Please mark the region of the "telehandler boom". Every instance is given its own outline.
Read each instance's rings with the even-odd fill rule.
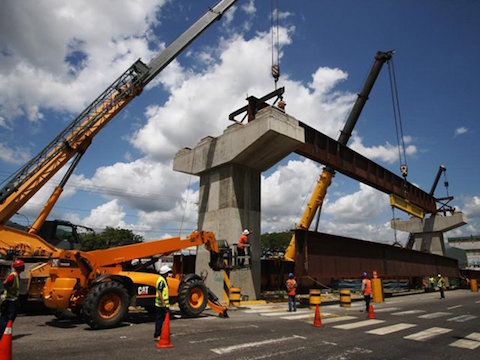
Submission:
[[[50,261],[50,276],[44,287],[44,304],[55,311],[69,310],[77,314],[82,314],[85,321],[93,329],[114,327],[126,318],[129,305],[139,305],[151,310],[154,305],[158,274],[134,271],[123,271],[123,264],[136,259],[168,254],[192,246],[205,246],[211,255],[210,267],[214,270],[222,270],[224,265],[223,254],[219,250],[218,244],[212,232],[192,232],[186,239],[173,238],[86,252],[75,250],[64,250],[56,252]],[[198,275],[191,274],[181,277],[167,279],[171,304],[178,302],[181,313],[192,318],[202,313],[207,304],[221,316],[227,316],[227,309],[219,303],[215,295],[207,289],[203,281]]]

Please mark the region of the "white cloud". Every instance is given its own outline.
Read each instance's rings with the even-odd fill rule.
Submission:
[[[125,212],[119,201],[115,199],[103,204],[92,210],[91,209],[90,215],[83,219],[82,220],[82,225],[96,229],[103,229],[106,227],[121,228],[125,229],[133,227],[125,223],[124,219],[125,217]]]
[[[468,129],[467,128],[462,126],[462,127],[457,128],[455,131],[455,137],[461,135],[462,135],[468,132]]]
[[[2,48],[0,55],[0,88],[8,88],[9,92],[0,92],[0,111],[9,122],[16,117],[24,115],[31,121],[42,119],[42,111],[46,109],[79,112],[91,99],[92,93],[98,93],[139,57],[147,59],[152,55],[148,42],[150,27],[157,22],[155,15],[165,0],[121,1],[108,1],[90,2],[83,0],[68,2],[59,0],[27,3],[11,0],[3,2],[0,17],[0,41]]]
[[[480,196],[474,196],[470,198],[467,198],[463,200],[464,204],[463,212],[470,218],[475,218],[480,217]]]
[[[399,161],[399,151],[397,145],[393,145],[388,142],[387,141],[384,145],[380,145],[368,147],[363,144],[363,139],[356,132],[352,136],[350,144],[349,142],[349,147],[367,158],[374,161],[379,160],[391,164]],[[408,142],[412,141],[412,137],[405,137],[404,141],[406,145],[405,152],[407,156],[411,156],[417,154],[417,147],[412,144],[408,145]]]
[[[11,147],[5,144],[0,143],[0,160],[8,163],[15,164],[23,164],[30,160],[31,156],[28,150],[21,148],[16,147],[12,149]]]
[[[335,202],[327,203],[322,211],[331,216],[334,222],[339,222],[343,224],[358,224],[367,222],[381,214],[387,206],[388,202],[388,196],[364,184],[360,183],[360,190],[354,193],[342,197],[336,200]]]

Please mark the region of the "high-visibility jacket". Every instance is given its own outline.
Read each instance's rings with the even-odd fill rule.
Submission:
[[[169,299],[168,284],[166,280],[163,276],[160,275],[157,281],[156,286],[156,293],[155,306],[158,307],[162,307],[162,303],[161,300],[163,297],[164,303],[165,301],[166,308],[169,308]]]
[[[371,295],[372,293],[371,281],[368,279],[364,279],[362,280],[363,290],[363,294],[366,295]]]
[[[13,283],[9,288],[4,290],[3,294],[3,298],[5,299],[12,300],[17,300],[19,296],[20,285],[19,282],[19,277],[18,272],[14,271],[8,276],[13,275]]]
[[[440,278],[438,281],[437,286],[440,288],[445,288],[445,282],[443,278]]]
[[[296,290],[297,284],[295,280],[296,279],[287,279],[286,283],[287,291],[288,295],[292,296],[296,295]]]
[[[239,249],[243,249],[243,245],[248,243],[248,236],[243,234],[242,234],[237,245],[238,250]]]

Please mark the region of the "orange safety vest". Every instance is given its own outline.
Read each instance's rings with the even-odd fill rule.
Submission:
[[[242,234],[240,238],[238,243],[237,248],[242,249],[243,249],[243,245],[247,243],[248,243],[248,238],[247,236]]]
[[[372,293],[371,281],[368,279],[363,279],[362,282],[364,284],[364,288],[363,293],[365,295],[371,295]]]
[[[295,280],[293,279],[287,279],[286,283],[288,295],[292,296],[296,295],[296,289],[297,285]]]

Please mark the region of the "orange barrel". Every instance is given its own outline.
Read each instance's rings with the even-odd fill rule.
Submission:
[[[471,279],[470,282],[470,287],[472,292],[478,292],[478,288],[477,279]]]
[[[309,303],[310,309],[316,309],[317,303],[320,307],[321,301],[321,290],[319,289],[310,289],[309,292]]]
[[[230,304],[234,306],[240,306],[241,294],[241,289],[237,287],[234,287],[230,288]]]
[[[340,290],[340,306],[343,307],[350,307],[351,305],[351,291],[348,289],[344,289]]]
[[[383,294],[382,283],[381,279],[377,278],[375,278],[371,280],[372,286],[372,298],[373,302],[378,303],[384,302],[383,301]]]

